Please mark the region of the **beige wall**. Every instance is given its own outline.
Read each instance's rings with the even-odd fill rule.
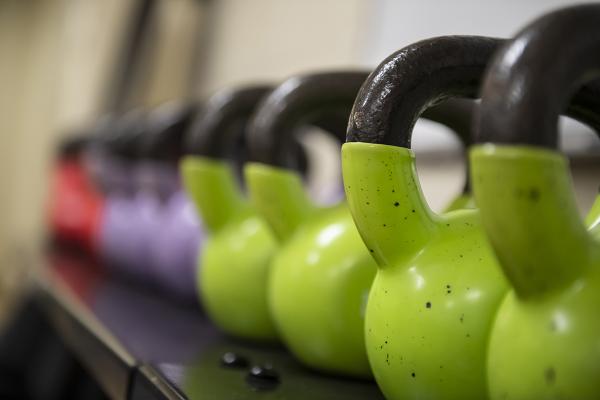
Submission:
[[[297,73],[325,68],[341,68],[357,65],[362,49],[361,40],[365,27],[359,23],[367,11],[370,0],[309,0],[297,1],[265,0],[220,0],[213,3],[213,35],[210,48],[207,54],[207,70],[198,92],[203,93],[211,92],[222,86],[256,80],[271,81]]]

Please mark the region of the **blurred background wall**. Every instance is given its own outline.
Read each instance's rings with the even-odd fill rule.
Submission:
[[[273,81],[295,73],[326,68],[373,67],[393,51],[416,40],[443,34],[479,34],[506,37],[534,16],[559,5],[572,3],[567,0],[455,0],[451,1],[339,0],[156,0],[152,35],[145,40],[142,67],[135,75],[135,83],[126,100],[126,105],[151,105],[182,96],[199,98],[225,85],[261,80]],[[44,198],[48,182],[47,173],[58,138],[83,129],[106,110],[114,83],[115,70],[124,53],[123,41],[130,33],[133,16],[141,0],[2,0],[0,4],[0,185],[0,266],[12,266],[24,246],[39,243],[43,235]],[[415,147],[435,157],[422,157],[419,166],[426,194],[435,209],[439,209],[462,183],[460,149],[453,138],[436,125],[419,123]],[[585,164],[575,175],[583,210],[588,206],[596,186],[597,167]],[[568,125],[574,133],[573,147],[585,150],[590,146],[590,132],[576,125]]]

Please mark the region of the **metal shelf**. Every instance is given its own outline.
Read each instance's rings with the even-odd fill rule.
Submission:
[[[306,369],[295,361],[282,347],[242,343],[225,336],[212,325],[197,305],[190,305],[170,300],[160,293],[111,277],[104,268],[84,256],[63,250],[55,249],[39,258],[40,267],[36,275],[34,297],[62,339],[109,396],[114,399],[266,399],[376,399],[383,398],[374,382],[348,379],[323,375]],[[278,378],[265,381],[253,379],[249,373],[251,366],[267,366]],[[248,362],[240,367],[225,367],[222,361],[224,353],[235,353]]]

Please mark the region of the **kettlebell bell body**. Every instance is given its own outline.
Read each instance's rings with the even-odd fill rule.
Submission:
[[[194,206],[183,189],[178,189],[166,202],[161,225],[157,234],[159,245],[155,248],[156,268],[155,274],[159,280],[159,284],[169,292],[187,300],[197,299],[196,288],[196,266],[200,245],[203,241],[203,230]]]
[[[182,173],[186,190],[200,211],[204,223],[208,231],[199,260],[198,286],[202,304],[213,321],[223,330],[232,335],[249,339],[271,341],[277,339],[277,333],[267,307],[267,284],[270,260],[276,248],[276,243],[268,227],[247,202],[241,197],[232,168],[226,162],[197,156],[188,156],[182,163]]]
[[[526,399],[551,398],[558,393],[568,393],[567,398],[590,399],[597,395],[598,389],[595,378],[600,370],[600,353],[596,350],[600,331],[600,323],[595,316],[594,304],[600,304],[600,255],[597,244],[589,235],[580,221],[572,193],[572,184],[566,159],[555,152],[541,149],[505,146],[475,147],[471,153],[473,177],[477,182],[474,186],[478,204],[484,209],[484,216],[493,242],[498,242],[497,235],[513,235],[510,241],[512,257],[517,261],[526,260],[531,264],[523,264],[519,270],[505,270],[508,277],[530,282],[531,294],[524,285],[519,292],[511,291],[497,313],[489,345],[488,372],[492,398],[502,398],[507,393],[513,397]],[[503,265],[515,263],[504,252],[497,252]],[[565,271],[555,271],[553,266],[564,265]],[[555,246],[561,249],[560,253],[550,250]],[[508,220],[502,224],[497,222],[501,217]],[[562,210],[561,215],[557,218],[557,210]]]
[[[98,254],[98,233],[103,211],[103,197],[96,189],[86,169],[84,157],[86,142],[78,137],[68,141],[62,146],[60,155],[54,167],[48,205],[50,230],[53,238],[63,243],[67,243],[83,249],[93,255]]]
[[[116,272],[126,271],[132,257],[126,244],[128,239],[132,237],[134,230],[129,222],[129,217],[136,212],[134,200],[134,189],[132,167],[129,162],[125,162],[114,157],[106,163],[106,175],[107,189],[105,209],[100,229],[100,248],[102,256],[109,268]]]
[[[268,299],[271,312],[284,341],[297,358],[310,367],[334,373],[363,377],[371,376],[364,344],[363,322],[366,299],[376,268],[355,227],[345,202],[333,207],[317,209],[309,204],[300,178],[295,172],[259,163],[249,163],[246,168],[246,179],[252,199],[257,208],[274,229],[281,241],[281,246],[272,260],[268,292]],[[293,229],[286,231],[290,226],[296,225]],[[305,204],[298,204],[303,198]],[[276,224],[286,225],[275,228]],[[296,203],[289,207],[285,204]]]

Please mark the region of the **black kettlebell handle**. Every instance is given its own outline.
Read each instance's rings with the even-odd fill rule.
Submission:
[[[295,130],[303,124],[318,126],[334,134],[343,132],[354,97],[367,76],[367,72],[334,72],[318,73],[295,76],[286,80],[271,92],[263,101],[250,122],[247,135],[250,151],[250,158],[255,161],[278,166],[288,167],[290,145],[293,143]]]
[[[172,102],[163,104],[150,112],[147,122],[147,133],[145,134],[140,147],[140,153],[141,157],[153,160],[174,163],[178,162],[183,154],[183,145],[185,134],[191,122],[196,109],[196,105],[189,103],[178,103]]]
[[[99,144],[107,150],[111,154],[123,159],[132,161],[140,159],[140,146],[143,139],[147,132],[147,113],[139,107],[126,112],[121,115],[112,117],[104,125],[98,138]]]
[[[272,90],[272,86],[264,85],[244,87],[223,89],[210,96],[201,109],[187,134],[186,147],[187,152],[191,154],[219,159],[230,159],[239,141],[247,121],[263,97]]]
[[[581,86],[600,76],[600,4],[587,4],[559,10],[546,15],[531,23],[500,49],[493,59],[482,85],[481,95],[482,99],[481,112],[477,124],[485,129],[478,132],[477,142],[485,142],[530,145],[554,149],[558,148],[558,118],[567,108],[567,114],[600,132],[600,86],[597,82]]]
[[[303,124],[310,124],[318,126],[333,134],[343,143],[345,139],[345,129],[348,123],[348,118],[358,92],[368,76],[368,72],[329,72],[303,75],[290,78],[274,90],[262,103],[251,120],[248,135],[252,159],[268,164],[285,167],[288,159],[286,150],[293,139],[296,129]],[[470,122],[475,105],[470,101],[455,100],[427,110],[423,117],[443,124],[454,130],[465,145],[470,144]]]
[[[373,71],[361,89],[355,101],[348,125],[346,141],[384,144],[410,148],[413,127],[417,120],[425,110],[451,97],[476,98],[481,78],[489,60],[503,40],[494,38],[474,36],[444,36],[416,42],[392,54]]]

